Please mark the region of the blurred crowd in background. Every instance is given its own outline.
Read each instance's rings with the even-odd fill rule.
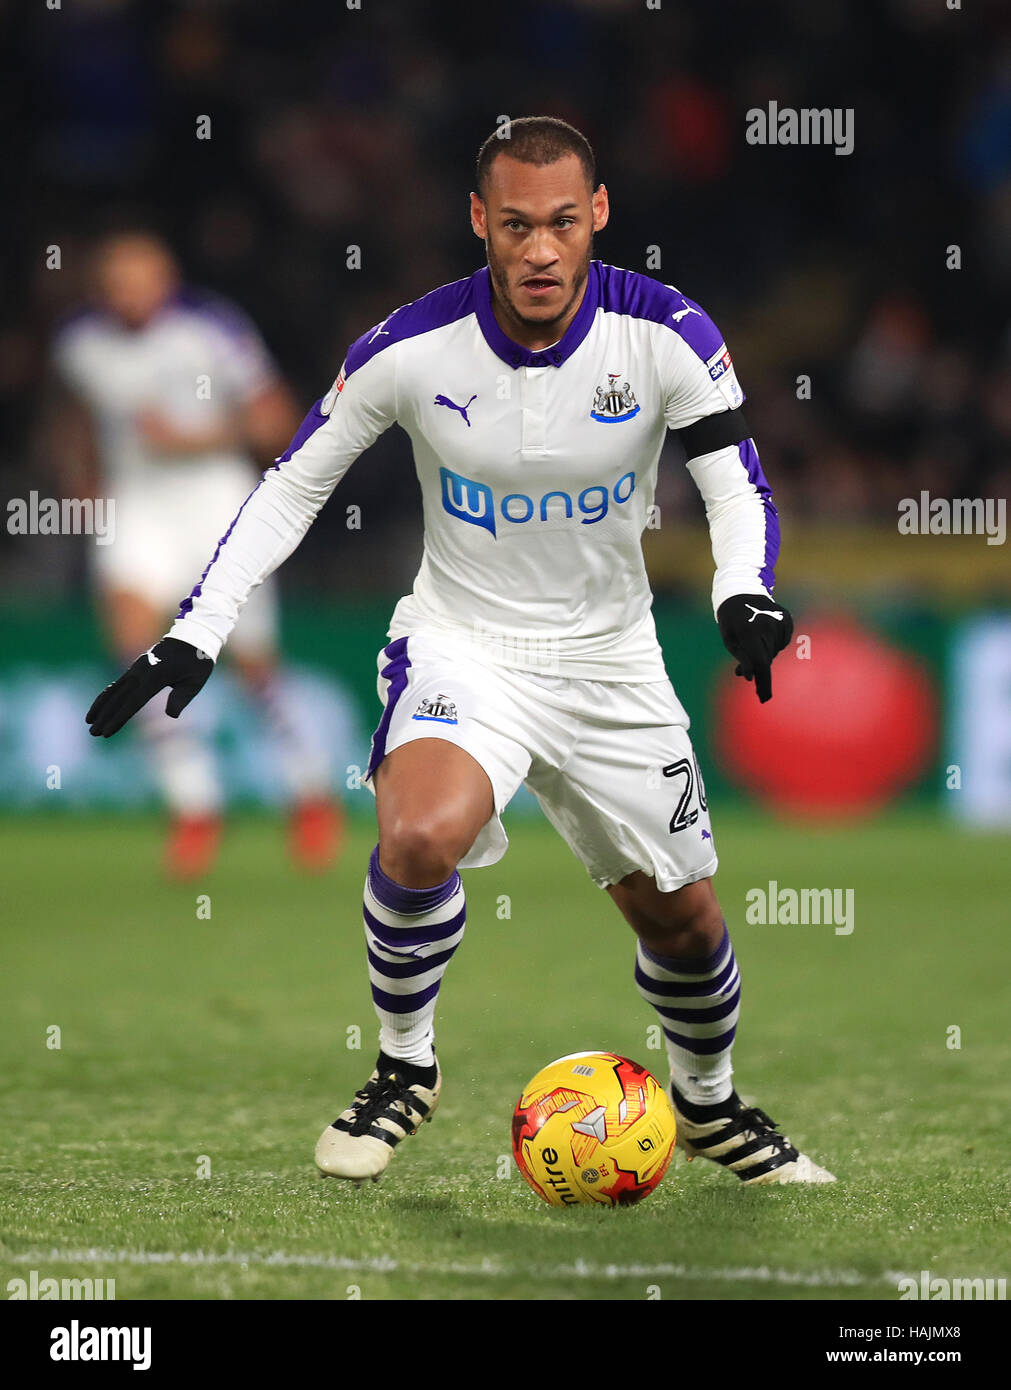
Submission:
[[[898,500],[926,488],[938,496],[1006,496],[1011,475],[1011,22],[1006,6],[979,0],[953,11],[941,0],[725,0],[713,5],[686,0],[517,0],[496,8],[451,0],[364,0],[356,10],[337,0],[68,0],[53,10],[40,4],[0,6],[7,28],[0,93],[5,128],[21,134],[5,164],[4,283],[0,314],[0,496],[59,495],[58,464],[39,441],[53,328],[83,298],[88,244],[109,225],[136,220],[162,233],[179,256],[188,281],[231,298],[255,319],[304,408],[327,390],[350,342],[397,306],[484,264],[467,216],[476,150],[502,115],[552,114],[569,120],[589,137],[611,196],[612,222],[595,244],[598,257],[675,284],[717,318],[733,351],[762,459],[787,517],[894,522]],[[409,587],[420,549],[420,498],[404,434],[391,430],[355,468],[285,570],[290,582],[340,592]],[[854,109],[855,151],[747,144],[746,112],[774,100],[781,106]],[[7,594],[69,591],[80,579],[79,550],[3,536],[0,576]],[[671,516],[697,508],[672,440],[657,499]],[[346,531],[344,502],[363,507],[362,532]],[[60,271],[46,268],[46,247],[60,246]],[[198,117],[211,117],[210,140],[197,139]],[[348,269],[348,247],[360,247],[361,269]]]

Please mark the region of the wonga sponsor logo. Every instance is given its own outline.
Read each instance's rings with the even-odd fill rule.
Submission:
[[[497,538],[497,514],[505,521],[514,525],[542,523],[559,516],[574,520],[578,513],[580,525],[591,525],[604,519],[613,503],[620,505],[629,501],[635,489],[635,475],[632,471],[621,476],[611,488],[603,484],[588,486],[575,496],[563,490],[550,490],[537,499],[522,493],[512,493],[502,497],[497,506],[491,487],[440,467],[443,507],[451,516],[488,530]]]

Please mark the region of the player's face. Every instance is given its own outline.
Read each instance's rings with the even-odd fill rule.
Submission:
[[[158,312],[175,291],[179,280],[175,264],[167,250],[154,238],[131,236],[111,239],[101,246],[96,257],[95,268],[97,293],[101,304],[125,325],[132,328],[142,327]]]
[[[579,159],[573,153],[545,167],[526,164],[502,154],[490,165],[486,200],[471,194],[472,227],[484,240],[496,301],[512,337],[530,347],[545,346],[562,336],[579,307],[585,287],[591,255],[593,234],[607,224],[608,212],[607,192],[602,184],[592,193]]]

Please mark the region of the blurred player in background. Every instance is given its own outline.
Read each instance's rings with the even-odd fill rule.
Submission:
[[[115,533],[112,543],[91,550],[101,618],[115,656],[121,659],[155,643],[257,480],[260,467],[282,449],[298,423],[291,396],[254,325],[229,302],[183,288],[175,259],[162,240],[144,230],[110,234],[95,246],[92,268],[93,306],[75,315],[56,338],[54,358],[62,398],[52,426],[66,494],[115,498]],[[303,868],[323,868],[336,857],[343,831],[343,814],[331,796],[324,761],[308,732],[290,714],[278,657],[276,589],[270,580],[259,587],[243,611],[229,652],[280,745],[291,809],[291,850]],[[159,785],[172,816],[165,867],[172,877],[193,878],[213,863],[221,832],[222,791],[211,746],[154,703],[145,710],[143,725]]]

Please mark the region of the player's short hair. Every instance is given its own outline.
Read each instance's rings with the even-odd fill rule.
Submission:
[[[540,166],[549,165],[570,154],[574,154],[579,158],[591,189],[595,188],[595,161],[593,151],[587,139],[571,125],[558,118],[538,116],[519,118],[492,133],[481,146],[476,160],[476,180],[479,197],[485,198],[490,167],[497,155],[504,154],[521,162]]]

